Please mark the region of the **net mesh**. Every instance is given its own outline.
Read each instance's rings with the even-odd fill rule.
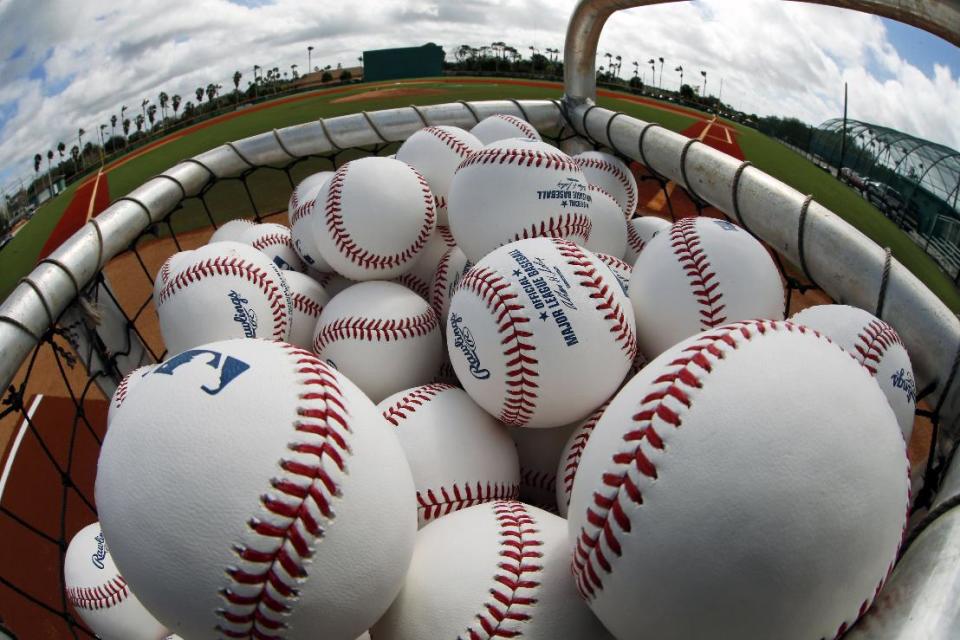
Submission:
[[[154,279],[162,263],[171,253],[201,247],[216,228],[232,218],[285,222],[287,203],[295,184],[313,172],[333,170],[357,156],[392,154],[400,144],[384,140],[381,144],[298,158],[282,166],[251,167],[236,178],[217,179],[212,175],[199,195],[183,198],[168,215],[142,232],[126,251],[114,258],[84,291],[79,314],[64,314],[47,330],[4,394],[0,411],[0,433],[12,433],[3,455],[6,482],[0,496],[0,630],[15,638],[95,637],[73,612],[65,596],[62,567],[68,542],[79,529],[95,520],[94,485],[97,455],[106,431],[107,399],[97,384],[107,377],[115,383],[122,377],[121,358],[129,355],[135,339],[146,347],[143,363],[163,360],[165,353],[152,298]],[[621,159],[633,167],[641,193],[663,193],[661,216],[674,221],[687,216],[708,216],[731,219],[683,187],[622,155]],[[82,364],[90,359],[76,353],[80,333],[97,349],[99,341],[94,330],[97,306],[110,302],[122,310],[129,347],[110,352],[100,343],[103,365],[88,372]],[[787,289],[785,313],[790,314],[809,305],[832,302],[801,269],[793,269],[771,250]],[[939,419],[937,411],[918,403],[922,425],[916,428],[932,461]],[[543,139],[558,146],[575,135],[569,120],[556,134]],[[917,501],[930,501],[930,490],[921,493]]]

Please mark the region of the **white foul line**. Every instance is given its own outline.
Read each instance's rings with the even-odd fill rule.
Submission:
[[[44,395],[38,393],[27,411],[26,418],[23,422],[17,434],[8,456],[2,475],[0,475],[0,502],[2,502],[2,498],[7,481],[12,469],[13,463],[16,457],[17,452],[31,420]]]

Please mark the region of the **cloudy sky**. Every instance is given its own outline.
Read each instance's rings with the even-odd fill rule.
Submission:
[[[155,100],[161,90],[192,100],[195,88],[213,82],[232,88],[231,76],[238,68],[244,75],[241,88],[252,78],[252,65],[306,68],[306,46],[313,45],[313,65],[353,64],[364,49],[411,45],[434,41],[451,53],[462,42],[478,46],[500,39],[528,54],[530,46],[560,48],[574,0],[357,0],[321,3],[316,0],[166,0],[162,2],[95,0],[0,0],[0,190],[15,177],[32,173],[32,157],[64,141],[69,149],[80,126],[92,134],[125,104],[136,111],[144,98]],[[722,99],[747,112],[795,116],[815,124],[842,113],[843,81],[850,82],[850,117],[890,126],[960,148],[960,126],[954,113],[960,102],[960,51],[942,40],[897,23],[850,11],[772,0],[702,0],[622,11],[607,22],[599,52],[623,55],[623,76],[632,75],[632,61],[665,57],[664,86],[675,87],[679,79],[673,68],[682,63],[688,80],[700,80],[700,69],[708,71],[708,93],[717,93],[723,80]]]

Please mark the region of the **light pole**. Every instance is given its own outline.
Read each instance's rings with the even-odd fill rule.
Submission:
[[[308,57],[308,64],[307,73],[308,73],[312,72],[312,68],[311,64],[312,60],[312,52],[314,48],[313,46],[309,46],[307,47]]]
[[[106,124],[101,124],[99,128],[100,142],[101,142],[100,151],[101,167],[103,167],[105,158],[104,159],[105,144],[103,136],[103,132],[107,126]]]
[[[662,90],[662,76],[664,64],[665,61],[663,57],[659,57],[660,67],[661,67],[660,71],[660,75],[658,84],[658,88]]]
[[[675,71],[679,72],[680,76],[680,83],[678,89],[678,94],[683,85],[683,70],[684,72],[682,65],[677,65],[679,66],[675,68]]]
[[[702,74],[704,80],[703,91],[703,97],[706,98],[707,74],[706,70],[701,70],[701,76]]]
[[[648,60],[648,64],[650,64],[651,68],[651,80],[650,85],[655,87],[656,82],[656,78],[655,61],[654,57]]]

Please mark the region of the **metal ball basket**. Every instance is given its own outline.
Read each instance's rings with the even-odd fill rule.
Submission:
[[[960,357],[960,320],[889,253],[820,204],[746,163],[661,127],[597,106],[594,62],[600,33],[607,18],[618,10],[659,2],[638,0],[580,0],[569,23],[565,48],[565,97],[555,100],[465,102],[360,113],[283,128],[222,145],[169,168],[117,201],[82,228],[24,278],[0,307],[0,378],[7,397],[0,416],[19,413],[30,423],[24,400],[39,350],[51,348],[67,382],[62,363],[76,358],[86,370],[85,383],[67,385],[76,410],[72,429],[93,420],[82,412],[83,400],[95,384],[108,398],[127,371],[163,357],[163,347],[146,340],[137,323],[149,308],[153,275],[140,258],[139,244],[165,226],[179,249],[173,221],[186,204],[193,201],[217,225],[207,203],[211,189],[231,180],[243,186],[257,220],[263,217],[253,186],[264,172],[284,173],[292,190],[294,169],[309,161],[335,164],[358,154],[385,153],[427,124],[469,127],[490,114],[507,113],[524,118],[551,140],[570,152],[602,147],[645,166],[655,180],[676,182],[695,203],[711,205],[769,245],[806,283],[787,278],[793,290],[814,284],[834,300],[866,309],[895,327],[909,350],[919,390],[934,426],[929,463],[902,555],[892,576],[871,609],[846,638],[946,640],[960,636],[960,463],[953,454],[960,430],[960,393],[956,379]],[[956,43],[960,42],[960,7],[952,1],[832,0],[819,3],[852,8],[905,21]],[[0,635],[4,619],[25,601],[57,618],[74,637],[91,637],[71,615],[61,593],[36,593],[12,576],[15,563],[37,562],[12,549],[0,557]],[[142,297],[134,302],[118,299],[103,272],[109,261],[132,253],[143,268]],[[61,572],[65,541],[44,533],[3,499],[0,516],[29,535],[46,537],[62,563],[43,571]],[[64,491],[76,485],[69,464],[57,466]],[[89,495],[81,500],[90,511],[95,509]],[[63,349],[64,340],[72,346],[75,356]],[[51,513],[63,505],[44,505]]]

